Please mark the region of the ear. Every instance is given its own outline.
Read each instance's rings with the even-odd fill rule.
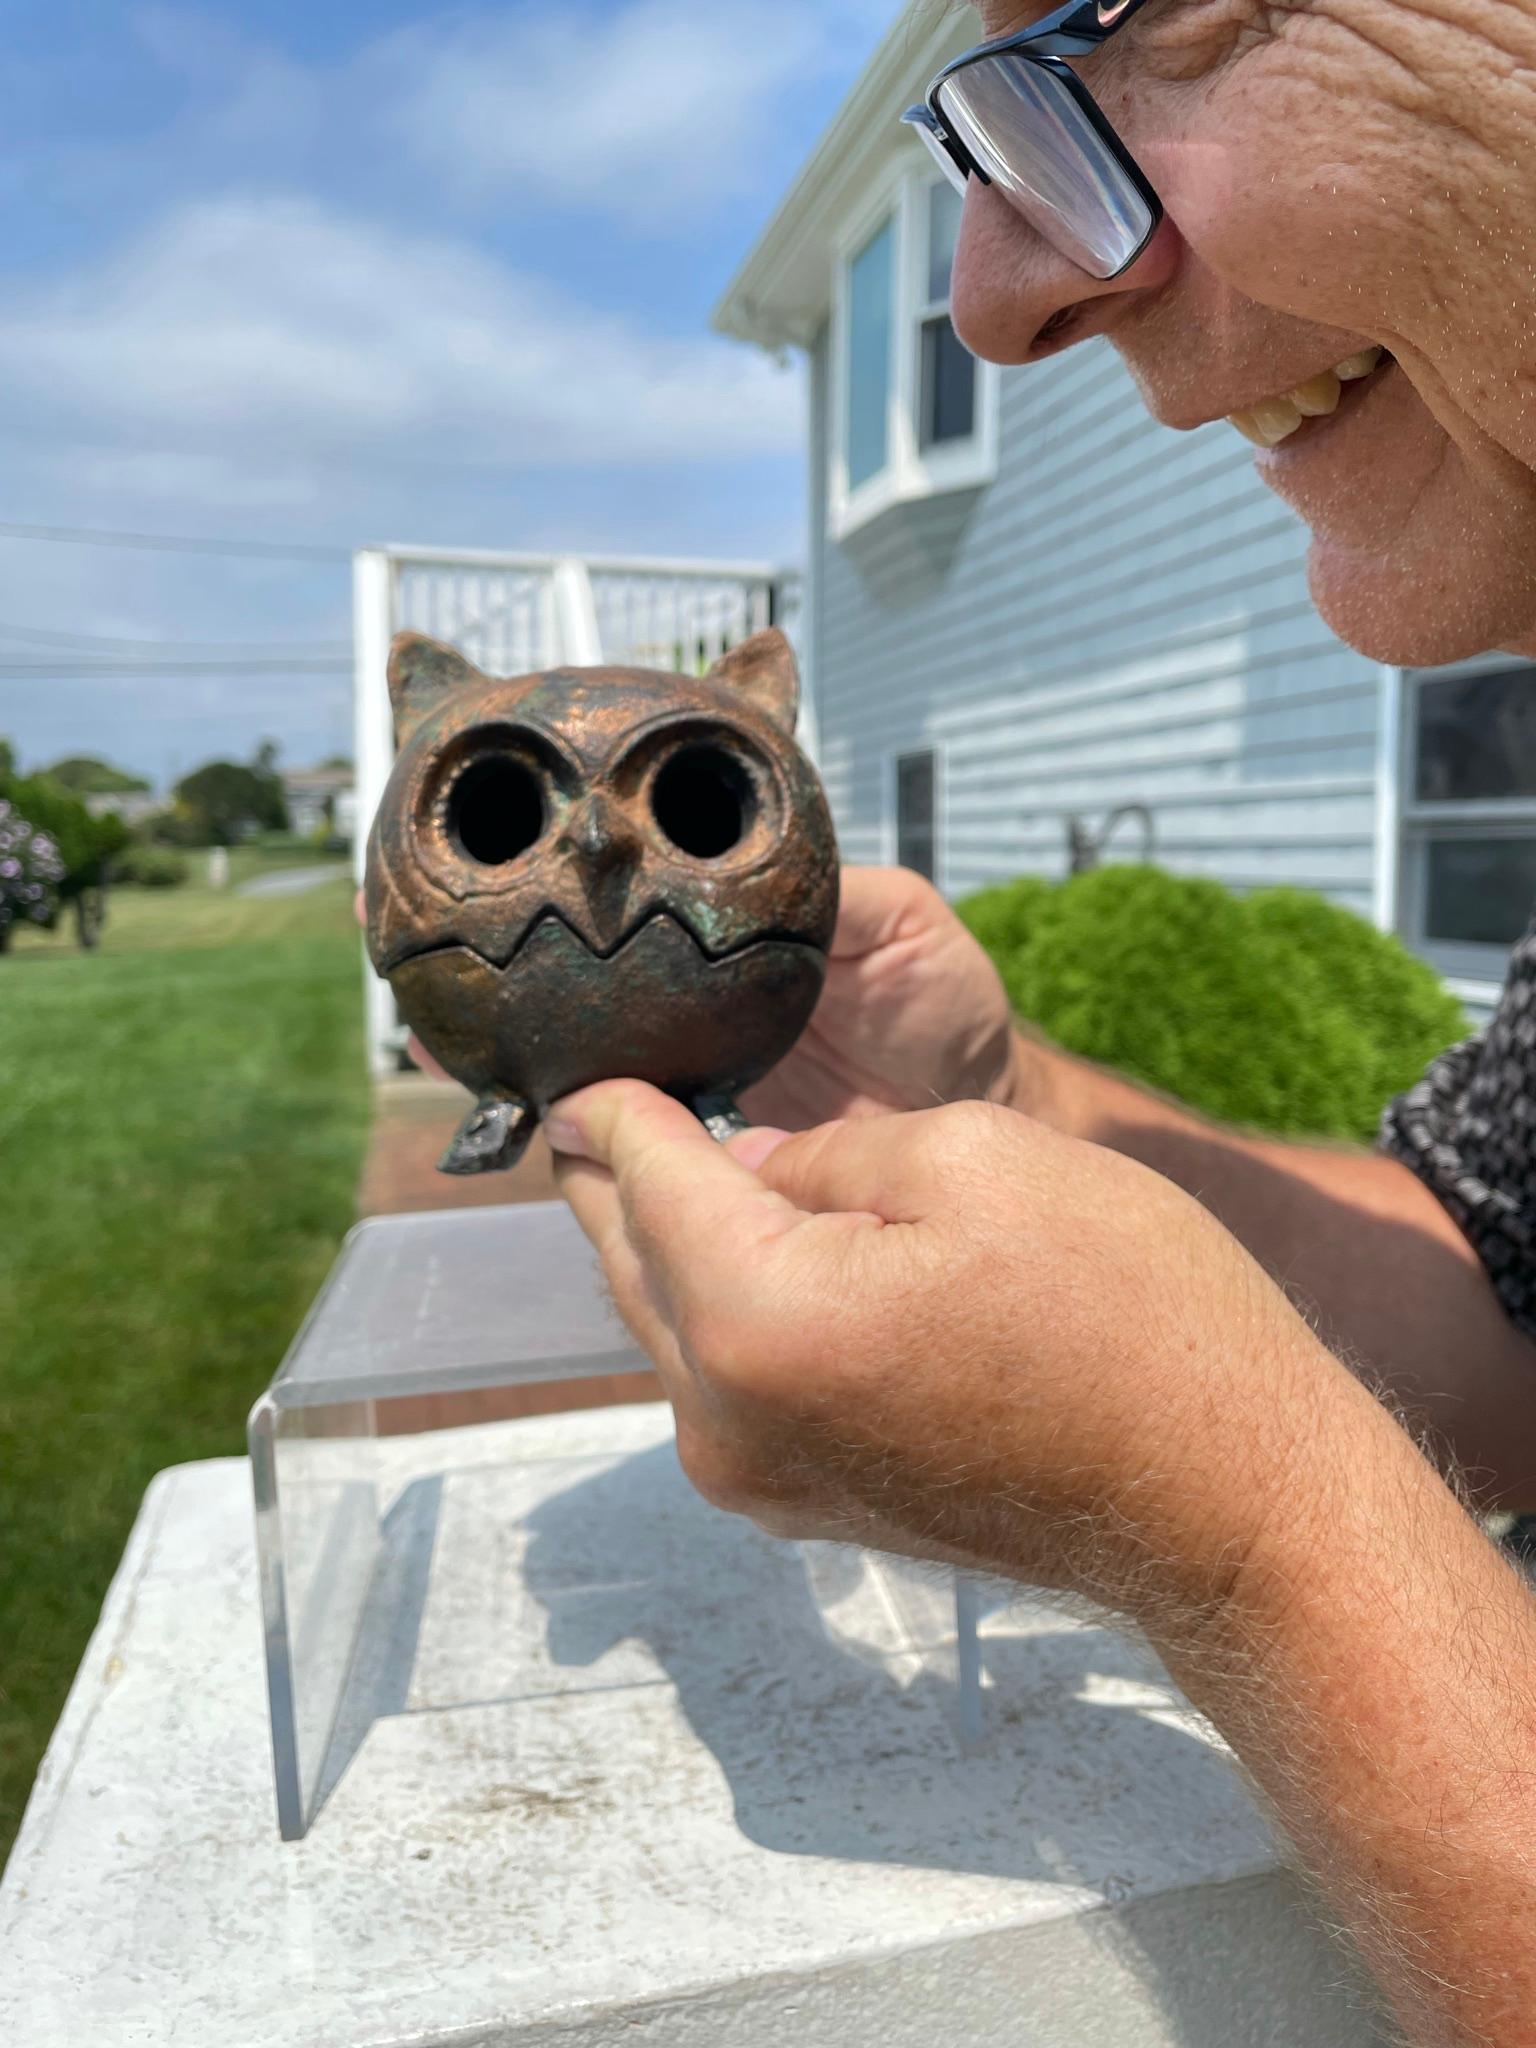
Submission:
[[[449,694],[487,682],[485,675],[453,648],[415,632],[401,632],[392,642],[387,672],[397,747],[403,745],[427,716],[437,709]]]
[[[800,697],[800,681],[797,661],[792,646],[782,631],[773,628],[758,634],[721,656],[708,671],[708,679],[739,694],[792,737],[795,731]]]

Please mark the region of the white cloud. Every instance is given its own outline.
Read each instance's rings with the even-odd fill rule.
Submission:
[[[787,97],[861,61],[896,11],[895,0],[642,0],[617,8],[561,4],[435,18],[381,44],[372,56],[386,109],[382,116],[432,175],[462,199],[520,201],[539,194],[599,207],[647,228],[684,209],[706,209],[759,184],[763,157]]]
[[[898,7],[884,0],[498,0],[498,5],[419,17],[408,31],[317,58],[263,40],[260,12],[155,4],[133,14],[139,46],[170,80],[155,119],[95,130],[63,120],[46,139],[0,140],[0,185],[21,205],[43,192],[97,254],[38,277],[25,236],[0,257],[0,444],[11,516],[68,525],[354,543],[385,538],[535,549],[791,556],[799,544],[800,379],[700,330],[711,288]],[[265,639],[345,634],[349,617],[346,567],[0,542],[0,621],[154,638]],[[0,723],[34,760],[92,745],[164,775],[273,731],[301,758],[346,743],[345,678],[12,682],[0,691]]]
[[[389,456],[457,466],[626,465],[718,460],[793,450],[800,434],[796,382],[753,353],[707,337],[648,334],[623,315],[590,308],[548,282],[508,270],[485,251],[361,221],[300,198],[241,195],[188,205],[110,259],[48,288],[11,292],[0,306],[0,386],[39,423],[56,417],[74,440],[95,443],[93,460],[147,483],[159,448],[178,458],[160,471],[168,493],[227,502],[275,502],[274,480],[314,464]]]

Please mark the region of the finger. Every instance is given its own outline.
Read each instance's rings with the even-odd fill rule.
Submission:
[[[583,1160],[556,1158],[556,1178],[559,1188],[596,1252],[612,1302],[620,1318],[656,1368],[674,1408],[686,1403],[693,1390],[692,1375],[684,1364],[675,1334],[649,1283],[645,1269],[626,1232],[617,1185],[607,1169]]]
[[[644,1083],[625,1081],[600,1084],[553,1106],[544,1128],[556,1153],[585,1158],[609,1169],[614,1176],[630,1240],[653,1269],[668,1302],[730,1294],[734,1278],[766,1248],[786,1236],[800,1219],[787,1201],[767,1191],[756,1175],[715,1141],[683,1106]]]
[[[833,961],[846,962],[861,959],[901,940],[930,923],[936,906],[949,913],[932,885],[908,869],[849,867],[842,870],[838,919],[830,956]]]
[[[751,1172],[757,1173],[762,1164],[790,1135],[787,1131],[767,1126],[757,1126],[730,1138],[726,1144],[727,1152]]]
[[[908,871],[887,868],[845,867],[841,874],[838,918],[829,957],[841,961],[861,958],[889,942],[909,909]]]

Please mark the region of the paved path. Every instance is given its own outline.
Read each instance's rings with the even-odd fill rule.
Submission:
[[[342,863],[331,863],[326,865],[281,870],[261,875],[238,885],[234,893],[246,897],[284,896],[305,893],[337,878],[346,871]]]

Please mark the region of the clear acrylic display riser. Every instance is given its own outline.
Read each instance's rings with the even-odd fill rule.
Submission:
[[[482,1553],[496,1539],[494,1495],[461,1493],[482,1503],[454,1525],[456,1550],[442,1541],[444,1488],[452,1475],[460,1431],[422,1429],[422,1415],[453,1415],[456,1398],[639,1372],[647,1365],[608,1305],[592,1251],[562,1203],[372,1219],[353,1231],[275,1379],[251,1412],[249,1431],[278,1823],[285,1840],[302,1838],[386,1704],[408,1690],[410,1663],[427,1625],[464,1630],[463,1655],[473,1662],[477,1638],[504,1625],[505,1603]],[[916,1655],[952,1681],[959,1736],[980,1737],[981,1683],[975,1588],[961,1578],[950,1592],[922,1572],[869,1558],[860,1571]],[[609,1583],[617,1566],[644,1576],[678,1569],[642,1510],[629,1520],[625,1556],[571,1564]],[[520,1431],[512,1424],[497,1436],[515,1466]]]

